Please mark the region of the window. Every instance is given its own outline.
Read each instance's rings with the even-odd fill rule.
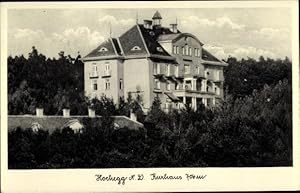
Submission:
[[[171,83],[167,82],[166,85],[166,90],[169,90],[167,91],[171,90]]]
[[[93,72],[97,71],[97,66],[94,62],[93,65]]]
[[[168,77],[170,74],[170,64],[166,64],[165,69],[166,67],[166,73]]]
[[[198,52],[197,48],[194,48],[194,56],[197,57],[198,57]]]
[[[131,50],[132,51],[137,51],[142,49],[138,46],[134,46]]]
[[[189,74],[190,72],[190,66],[187,64],[185,64],[184,67],[184,72],[185,74]]]
[[[179,54],[180,50],[179,51],[179,47],[174,45],[173,48],[173,53],[175,54]]]
[[[189,50],[188,45],[185,45],[185,55],[189,55],[188,52]]]
[[[179,88],[179,83],[175,82],[175,90],[179,90],[180,86]]]
[[[163,52],[163,49],[161,47],[157,47],[156,50],[160,52]]]
[[[218,95],[220,95],[220,88],[217,86],[215,86],[215,93]]]
[[[175,76],[179,76],[179,66],[175,66]]]
[[[94,91],[98,90],[98,88],[97,81],[95,79],[92,83],[92,88]]]
[[[97,67],[96,63],[93,63],[92,70],[92,76],[95,76],[93,77],[98,76]]]
[[[185,48],[186,47],[182,46],[182,55],[185,55]]]
[[[159,80],[156,79],[155,82],[155,89],[160,89],[160,84]]]
[[[193,48],[189,47],[189,51],[188,55],[191,56],[192,56],[192,49]]]
[[[221,71],[217,70],[215,75],[216,77],[215,78],[217,81],[220,80],[220,72]]]
[[[107,52],[109,50],[105,47],[101,47],[98,51],[99,52]]]
[[[106,79],[105,84],[105,90],[110,90],[110,84],[109,79]]]
[[[156,75],[157,73],[157,63],[153,63],[153,74]]]
[[[119,82],[119,87],[121,91],[123,88],[123,79],[120,79]]]
[[[156,65],[156,73],[159,74],[160,74],[160,64],[158,62]]]
[[[191,80],[187,80],[187,82],[186,80],[184,86],[186,90],[192,90],[192,84]]]
[[[201,53],[199,48],[197,49],[198,53],[198,57],[201,57]]]
[[[110,70],[110,64],[109,63],[105,63],[105,70],[108,71]]]

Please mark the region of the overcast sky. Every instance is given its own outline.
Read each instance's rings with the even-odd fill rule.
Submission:
[[[261,54],[265,57],[278,58],[291,57],[291,10],[287,8],[203,8],[199,9],[158,9],[163,17],[162,24],[167,27],[170,23],[174,23],[177,17],[179,31],[188,32],[196,35],[208,50],[221,59],[225,59],[230,55],[238,58],[247,57],[258,58]],[[118,37],[133,25],[135,24],[137,14],[139,23],[142,23],[144,19],[151,19],[156,9],[42,9],[36,10],[8,10],[8,54],[13,56],[22,54],[27,57],[30,51],[32,46],[36,46],[39,51],[48,57],[57,57],[59,50],[76,57],[78,50],[83,56],[87,54],[104,40],[109,37],[109,23],[111,23],[113,37]]]

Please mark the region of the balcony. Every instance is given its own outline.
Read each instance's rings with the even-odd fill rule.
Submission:
[[[191,84],[187,84],[185,85],[184,86],[184,90],[193,90],[192,87],[192,85]]]
[[[109,77],[111,76],[111,70],[104,70],[101,75],[102,78]]]
[[[99,77],[98,71],[92,71],[94,72],[90,73],[89,74],[90,79],[97,78]]]
[[[220,75],[216,75],[213,81],[216,83],[221,83],[223,80]]]

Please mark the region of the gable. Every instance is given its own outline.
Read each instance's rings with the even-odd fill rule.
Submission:
[[[201,48],[203,44],[197,39],[195,37],[187,35],[181,35],[179,36],[178,36],[172,40],[173,44],[176,45],[183,46],[187,44],[188,45],[193,47],[191,48]]]
[[[204,60],[218,62],[222,62],[206,50],[204,49],[202,49],[202,59]]]
[[[180,35],[173,38],[172,41],[172,42],[176,42],[183,41],[188,43],[199,44],[199,46],[203,46],[204,44],[195,36],[189,33],[181,33]]]
[[[158,42],[159,35],[163,33],[167,33],[165,34],[172,33],[167,29],[163,28],[155,29],[146,29],[141,25],[137,26],[140,28],[142,36],[143,36],[145,43],[150,54],[164,56],[170,56],[170,55]]]
[[[112,39],[110,38],[111,39],[107,39],[106,41],[101,44],[95,49],[86,56],[85,57],[85,58],[94,57],[111,56],[117,56],[115,45],[113,45],[114,43]]]
[[[121,48],[125,56],[132,55],[148,55],[148,52],[146,46],[145,48],[145,44],[138,27],[139,26],[135,25],[121,36],[119,39],[120,45],[121,43]]]

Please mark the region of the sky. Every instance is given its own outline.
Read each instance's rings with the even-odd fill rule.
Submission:
[[[23,54],[26,58],[34,45],[39,52],[49,57],[58,57],[59,51],[64,51],[67,56],[69,54],[76,58],[78,51],[83,57],[96,48],[99,44],[110,36],[110,26],[111,24],[112,37],[118,37],[137,22],[142,24],[144,19],[151,19],[156,10],[160,12],[162,16],[162,25],[168,28],[170,23],[175,23],[177,17],[178,29],[182,32],[192,33],[197,36],[199,40],[203,43],[205,48],[220,59],[225,59],[231,56],[239,58],[245,58],[250,57],[256,59],[261,56],[277,59],[287,57],[291,58],[291,26],[292,16],[290,8],[207,8],[187,9],[94,9],[10,9],[8,12],[8,55],[14,56]]]

